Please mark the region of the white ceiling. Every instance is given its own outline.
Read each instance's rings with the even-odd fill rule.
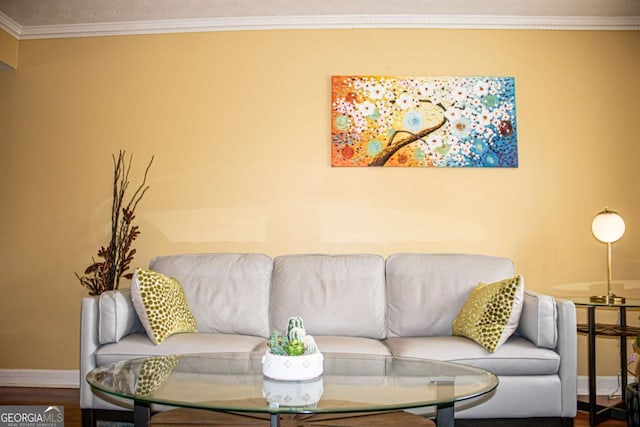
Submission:
[[[39,38],[92,35],[192,31],[285,28],[429,27],[592,29],[640,30],[640,0],[0,0],[0,27],[19,38]]]

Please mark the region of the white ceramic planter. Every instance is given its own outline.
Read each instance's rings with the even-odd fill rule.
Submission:
[[[272,354],[267,350],[262,359],[263,373],[266,377],[277,380],[300,381],[313,379],[319,377],[323,372],[323,355],[319,352],[307,355],[295,356],[284,356]]]
[[[321,398],[323,391],[323,377],[316,378],[318,379],[307,381],[278,381],[265,378],[263,385],[263,395],[269,404],[273,406],[304,407],[311,408],[316,407]]]

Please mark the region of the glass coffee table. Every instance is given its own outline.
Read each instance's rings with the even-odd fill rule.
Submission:
[[[286,426],[295,417],[295,425],[315,425],[313,420],[365,417],[350,425],[376,425],[375,420],[390,414],[416,417],[416,424],[398,420],[399,425],[433,425],[431,421],[401,410],[425,407],[436,407],[436,426],[450,427],[454,426],[454,403],[487,394],[498,386],[498,378],[485,370],[455,363],[399,357],[352,354],[324,354],[324,374],[317,379],[305,381],[276,381],[262,376],[262,353],[213,353],[150,357],[117,362],[94,369],[87,376],[88,383],[95,389],[113,396],[132,399],[134,403],[134,422],[136,427],[141,427],[154,424],[156,417],[173,417],[175,422],[175,414],[203,416],[205,409],[213,417],[244,417],[252,422],[244,425],[261,425],[278,427],[283,419]],[[189,409],[160,412],[151,418],[150,404],[157,404]],[[227,424],[241,425],[237,420]]]

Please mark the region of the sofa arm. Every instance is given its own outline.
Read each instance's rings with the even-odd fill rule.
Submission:
[[[523,302],[523,308],[518,329],[518,334],[529,340],[537,346],[552,349],[560,355],[560,363],[558,375],[561,381],[562,411],[562,417],[575,417],[577,409],[577,338],[575,305],[569,301],[556,299],[550,296],[529,291],[525,291]]]
[[[80,387],[80,407],[84,409],[130,410],[130,401],[122,399],[120,400],[100,393],[96,394],[86,380],[86,377],[89,372],[97,367],[97,360],[96,355],[103,343],[100,341],[100,324],[109,324],[114,321],[113,313],[109,313],[109,309],[101,310],[101,301],[108,297],[102,298],[105,293],[100,296],[96,296],[83,298],[81,304],[80,343],[80,368],[79,372],[80,376],[79,381]],[[125,333],[133,333],[131,330]]]
[[[560,355],[560,359],[559,376],[561,381],[562,393],[562,417],[574,418],[577,412],[577,327],[575,306],[573,302],[559,299],[556,302],[558,315],[557,319],[558,335],[556,350]]]
[[[131,301],[129,288],[104,292],[99,296],[86,297],[82,299],[81,308],[80,339],[80,400],[81,408],[93,408],[95,403],[93,394],[90,387],[86,381],[86,375],[97,366],[96,357],[96,352],[101,345],[119,341],[123,337],[133,333],[144,331]]]
[[[80,408],[93,408],[93,394],[89,385],[86,381],[86,376],[90,371],[96,367],[96,359],[95,354],[99,346],[98,327],[98,305],[99,297],[96,296],[92,297],[87,297],[82,299],[81,308],[80,335]]]

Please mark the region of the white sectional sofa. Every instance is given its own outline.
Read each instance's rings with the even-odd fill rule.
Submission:
[[[271,329],[283,329],[290,316],[301,316],[309,333],[314,336],[322,352],[384,354],[452,361],[484,368],[497,375],[500,383],[495,392],[480,402],[456,408],[455,417],[463,419],[557,418],[557,425],[572,425],[576,410],[576,309],[572,303],[525,290],[518,330],[492,354],[468,338],[452,335],[452,323],[471,291],[480,282],[489,283],[512,277],[516,274],[512,261],[506,258],[461,254],[395,254],[386,259],[377,255],[288,255],[272,258],[259,254],[214,253],[161,256],[153,259],[148,268],[181,280],[190,309],[198,322],[198,333],[174,334],[157,346],[145,334],[131,302],[129,288],[83,299],[81,324],[80,391],[84,420],[91,423],[93,410],[130,410],[126,403],[96,395],[84,379],[92,368],[120,360],[153,355],[196,353],[262,351]]]

